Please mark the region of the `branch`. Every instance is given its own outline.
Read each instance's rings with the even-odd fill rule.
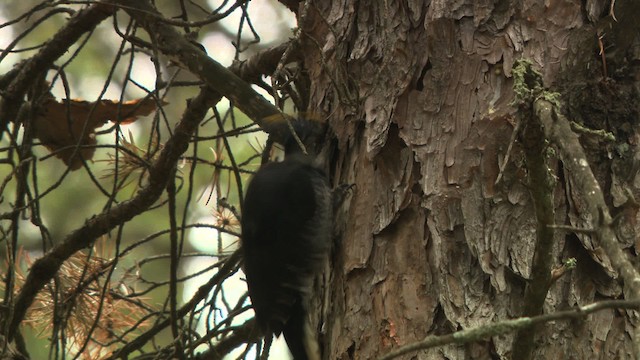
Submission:
[[[593,220],[595,233],[615,269],[619,272],[626,286],[630,288],[634,299],[640,299],[640,276],[620,247],[617,241],[612,226],[612,219],[602,193],[601,189],[589,167],[586,157],[576,134],[571,131],[569,123],[565,117],[557,113],[553,104],[546,99],[539,99],[534,104],[534,110],[541,121],[550,140],[559,148],[560,154],[573,182],[580,191],[581,195],[585,197],[587,204],[587,209]]]
[[[283,43],[281,45],[263,50],[259,52],[247,60],[234,62],[228,69],[242,79],[255,83],[259,81],[262,75],[268,75],[273,73],[276,69],[285,52],[289,46],[289,43]]]
[[[543,313],[543,307],[551,282],[551,269],[553,261],[553,248],[555,237],[555,231],[552,226],[555,222],[555,217],[553,195],[555,182],[548,166],[547,144],[545,140],[545,134],[540,122],[535,120],[530,107],[522,109],[519,113],[520,119],[519,123],[524,124],[521,138],[525,155],[529,189],[533,201],[536,219],[536,240],[531,272],[531,278],[526,287],[524,297],[524,303],[521,316],[535,316]],[[512,352],[513,359],[530,359],[534,350],[535,326],[519,331],[513,341]],[[522,85],[525,80],[521,72],[514,71],[514,86]]]
[[[67,236],[61,243],[35,262],[16,300],[16,304],[13,311],[10,327],[7,333],[12,339],[18,326],[37,294],[53,277],[63,262],[75,252],[91,245],[96,238],[143,212],[157,200],[166,186],[166,174],[170,172],[175,164],[187,148],[190,140],[197,126],[210,107],[219,101],[220,95],[211,90],[203,89],[191,102],[177,126],[174,135],[167,143],[156,161],[150,169],[149,184],[138,193],[134,198],[115,207],[108,212],[104,212],[87,221],[83,226]],[[250,59],[231,67],[236,71],[241,74],[243,78],[252,79],[258,77],[262,74],[274,71],[278,61],[273,61],[285,51],[286,46],[282,45],[277,47],[260,52]]]
[[[7,75],[12,79],[7,87],[3,87],[2,98],[0,102],[0,139],[4,133],[9,122],[15,119],[24,97],[29,87],[33,85],[33,79],[49,69],[58,58],[66,53],[71,46],[85,33],[90,31],[114,12],[114,8],[105,4],[95,4],[85,9],[82,9],[43,46],[38,53],[22,64],[17,72],[11,72]]]
[[[231,334],[218,342],[212,347],[196,356],[196,360],[217,360],[222,358],[236,348],[245,343],[256,343],[263,335],[256,323],[255,318],[248,320],[241,325],[235,328]]]
[[[284,114],[279,111],[276,107],[255,91],[249,84],[214,60],[206,55],[202,50],[190,42],[181,34],[167,23],[162,16],[152,5],[148,0],[115,0],[115,3],[122,7],[129,15],[144,27],[148,34],[154,39],[153,43],[157,45],[159,51],[206,82],[210,87],[227,98],[238,108],[261,127],[264,131],[275,137],[276,140],[283,140],[288,133],[285,122],[279,121],[268,121],[268,119],[286,118]]]
[[[226,278],[231,271],[235,268],[240,260],[240,251],[235,251],[225,262],[217,273],[205,284],[200,287],[194,296],[177,311],[177,316],[182,317],[186,315],[191,311],[203,300],[207,297],[213,287],[221,282],[221,280]],[[170,319],[164,319],[153,327],[133,340],[122,348],[114,352],[107,360],[120,359],[127,359],[130,353],[139,349],[161,331],[170,325]]]
[[[11,318],[7,336],[12,339],[27,310],[34,300],[36,295],[55,275],[63,262],[74,253],[84,248],[91,246],[95,239],[145,211],[159,198],[166,186],[168,179],[167,174],[171,173],[180,157],[187,149],[192,135],[210,107],[219,101],[220,97],[216,97],[212,90],[204,88],[192,101],[175,129],[173,136],[168,140],[158,158],[149,170],[149,184],[141,190],[130,200],[124,202],[86,221],[84,225],[67,236],[62,242],[55,246],[41,258],[35,261],[21,290],[16,299]]]
[[[95,239],[145,211],[158,199],[166,187],[167,178],[186,149],[195,130],[208,111],[222,96],[212,89],[218,89],[235,102],[238,107],[250,116],[267,131],[279,132],[273,124],[262,120],[269,115],[280,114],[276,108],[253,90],[251,86],[213,60],[204,55],[199,49],[192,45],[172,28],[158,20],[159,15],[148,2],[128,1],[119,1],[119,3],[132,3],[145,9],[128,7],[128,11],[155,36],[162,52],[174,58],[205,80],[211,88],[203,89],[190,103],[172,136],[167,142],[154,164],[149,168],[149,184],[131,199],[86,221],[84,225],[71,233],[62,241],[34,263],[6,319],[8,326],[0,330],[10,339],[14,338],[19,326],[36,295],[55,275],[64,261],[77,251],[90,246]],[[97,4],[79,12],[36,55],[22,64],[19,71],[11,71],[10,83],[0,106],[0,121],[3,125],[1,133],[17,111],[17,104],[22,100],[35,73],[46,71],[83,33],[91,30],[100,22],[112,14],[114,7],[104,4]],[[285,51],[286,45],[262,52],[253,60],[235,67],[248,78],[258,77],[264,72],[277,66],[275,59]]]
[[[523,84],[515,90],[521,104],[531,103],[535,116],[540,122],[544,130],[546,138],[557,147],[560,157],[576,188],[584,198],[586,205],[586,212],[590,215],[595,234],[600,244],[609,258],[614,268],[620,275],[625,285],[630,291],[630,300],[640,300],[640,275],[626,256],[617,242],[615,233],[612,227],[612,220],[601,189],[589,166],[586,156],[577,136],[571,129],[570,122],[562,115],[556,100],[557,94],[550,94],[542,91],[542,79],[540,74],[533,70],[530,62],[521,61],[518,66],[530,84]],[[634,336],[634,354],[636,359],[640,359],[640,329],[636,329]]]
[[[514,331],[532,328],[537,325],[552,321],[563,320],[579,320],[583,319],[588,315],[594,312],[605,309],[638,309],[640,306],[640,300],[612,300],[606,301],[598,302],[571,310],[567,310],[534,317],[523,317],[515,319],[502,321],[456,332],[451,334],[439,336],[428,336],[423,340],[418,342],[403,346],[382,356],[377,360],[389,360],[414,351],[450,344],[464,344],[495,336],[503,335]]]

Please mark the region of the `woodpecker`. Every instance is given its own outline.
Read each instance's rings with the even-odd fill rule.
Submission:
[[[316,333],[312,330],[308,316],[308,306],[314,279],[321,272],[329,253],[331,242],[332,214],[332,195],[326,175],[314,162],[314,157],[292,150],[289,143],[283,162],[268,162],[260,168],[250,181],[245,196],[241,221],[244,268],[249,294],[258,324],[266,336],[278,336],[282,333],[295,360],[320,360],[320,351]]]

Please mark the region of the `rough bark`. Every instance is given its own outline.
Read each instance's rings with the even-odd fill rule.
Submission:
[[[604,140],[586,135],[581,138],[613,214],[624,213],[619,238],[624,252],[635,257],[636,208],[627,205],[636,193],[638,93],[633,80],[637,74],[637,25],[629,25],[630,8],[614,10],[620,23],[611,23],[607,1],[500,2],[450,1],[369,2],[350,0],[342,2],[317,2],[301,22],[305,60],[312,82],[310,106],[326,115],[338,139],[336,181],[356,184],[356,190],[342,217],[344,231],[335,251],[328,315],[325,320],[325,357],[333,359],[372,358],[430,335],[444,334],[521,315],[536,244],[536,223],[521,143],[514,144],[500,181],[496,183],[514,126],[512,66],[516,58],[529,58],[543,75],[544,86],[562,90],[575,120],[594,130],[614,131],[617,140],[603,145]],[[554,283],[546,297],[544,313],[626,295],[616,273],[594,236],[557,231],[553,238],[552,264],[559,267],[567,258],[577,258],[577,268]],[[632,311],[607,310],[589,315],[585,321],[547,323],[536,331],[534,358],[628,358],[632,351],[631,336],[635,321]],[[555,223],[584,228],[593,227],[582,196],[575,191],[560,161],[552,155],[549,165],[556,178],[554,190]],[[451,345],[417,352],[420,359],[509,358],[513,339],[511,334],[468,345]],[[608,62],[604,75],[597,34],[606,26],[609,35],[606,39]],[[599,115],[595,123],[586,105]],[[627,25],[629,31],[611,29]]]

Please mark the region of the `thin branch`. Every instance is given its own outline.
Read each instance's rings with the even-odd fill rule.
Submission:
[[[141,190],[132,199],[122,203],[86,221],[84,225],[70,234],[62,241],[41,258],[35,261],[22,289],[16,298],[14,309],[7,334],[9,339],[13,337],[28,308],[33,302],[37,293],[50,281],[57,272],[63,262],[74,253],[91,245],[95,239],[111,230],[115,227],[124,223],[148,209],[160,196],[164,190],[168,179],[166,174],[170,173],[179,159],[188,147],[191,136],[211,105],[220,100],[210,89],[202,89],[200,93],[192,100],[175,129],[174,136],[169,139],[157,159],[149,170],[149,184]]]
[[[547,139],[556,146],[573,184],[585,201],[585,212],[590,216],[596,237],[629,291],[629,299],[634,300],[640,300],[640,275],[621,248],[616,238],[615,232],[612,226],[612,218],[604,199],[603,193],[590,167],[584,151],[577,136],[571,129],[570,122],[562,115],[557,102],[557,94],[552,94],[542,91],[542,77],[538,72],[534,71],[530,62],[526,61],[520,61],[517,67],[521,67],[530,83],[524,84],[515,90],[521,103],[532,102],[534,114],[543,127]],[[636,329],[634,333],[634,352],[635,358],[640,359],[640,329]]]
[[[535,102],[534,107],[536,114],[543,124],[547,135],[560,151],[561,156],[575,186],[585,198],[587,206],[587,210],[591,216],[594,228],[600,243],[610,259],[614,267],[620,274],[625,283],[632,291],[633,299],[640,299],[640,276],[620,247],[616,239],[615,233],[611,226],[612,219],[603,196],[602,191],[589,166],[586,157],[576,135],[571,130],[570,125],[565,117],[557,113],[553,104],[545,99],[540,99]]]
[[[200,94],[191,102],[191,106],[187,109],[176,129],[176,136],[168,141],[160,155],[150,170],[149,185],[140,191],[134,198],[115,207],[108,212],[104,212],[88,221],[85,225],[67,236],[67,238],[43,257],[36,261],[17,299],[16,304],[8,333],[14,335],[18,325],[24,317],[26,311],[33,301],[37,293],[52,277],[65,259],[78,250],[90,245],[94,239],[141,213],[157,199],[164,189],[165,174],[172,168],[181,155],[185,151],[198,123],[204,116],[210,105],[214,104],[218,100],[206,98],[215,96],[211,90],[202,90]],[[273,60],[285,48],[281,46],[257,54],[244,65],[238,65],[233,69],[242,73],[243,77],[252,78],[269,69],[275,69],[277,62]]]
[[[261,334],[256,325],[255,318],[252,318],[241,325],[234,328],[232,333],[229,336],[218,342],[208,350],[204,352],[197,357],[198,360],[216,360],[220,359],[237,347],[245,343],[253,343],[259,340],[261,336]]]
[[[552,321],[563,320],[582,320],[588,315],[597,311],[608,309],[638,309],[640,306],[640,300],[612,300],[594,303],[571,310],[559,311],[554,313],[532,317],[523,317],[511,320],[507,320],[463,330],[450,334],[439,336],[429,336],[421,341],[403,346],[382,356],[377,360],[390,360],[415,351],[451,344],[465,344],[496,336],[507,334],[516,331],[530,328],[534,326]]]
[[[548,225],[548,227],[553,228],[553,229],[562,231],[578,233],[593,235],[595,234],[595,230],[588,228],[578,228],[573,226],[565,225]]]
[[[503,176],[504,171],[509,163],[511,152],[512,154],[513,146],[516,142],[518,134],[519,136],[522,121],[519,119],[517,119],[513,129],[507,150],[503,160],[499,166],[499,172],[493,185],[499,184]]]
[[[174,340],[176,344],[175,354],[179,359],[184,359],[184,353],[181,344],[180,338],[181,334],[179,330],[179,317],[177,316],[178,280],[177,274],[179,265],[178,242],[178,233],[176,215],[176,197],[175,174],[175,168],[171,172],[167,186],[169,218],[170,226],[170,247],[169,296],[171,331]]]
[[[227,98],[238,108],[261,127],[264,131],[274,136],[279,140],[283,140],[289,132],[282,122],[266,121],[273,116],[286,117],[277,108],[254,90],[249,84],[214,60],[206,55],[202,50],[190,42],[181,34],[164,21],[160,20],[162,16],[152,5],[148,0],[116,0],[116,4],[123,7],[128,14],[143,26],[148,33],[155,38],[155,43],[161,53],[190,71],[206,82],[210,87]]]
[[[240,251],[236,251],[228,258],[217,273],[205,284],[200,287],[194,296],[177,311],[177,316],[184,316],[194,309],[197,304],[207,297],[213,287],[220,283],[238,264],[240,257]],[[155,326],[136,338],[119,350],[114,352],[107,360],[118,359],[127,359],[130,353],[142,347],[147,342],[153,338],[156,334],[170,325],[170,319],[164,319]]]
[[[222,137],[223,142],[233,169],[233,173],[236,181],[238,196],[239,199],[244,199],[243,192],[242,182],[239,169],[235,158],[233,150],[229,142],[227,137]],[[214,109],[214,116],[217,122],[218,128],[220,132],[224,132],[224,126],[221,119],[220,120],[220,115],[216,109]]]
[[[123,0],[118,3],[143,7],[148,6],[152,11],[139,11],[130,6],[127,11],[153,35],[159,54],[165,54],[183,64],[193,72],[204,79],[209,86],[190,102],[174,132],[147,169],[147,184],[131,199],[111,207],[105,207],[103,212],[94,216],[65,237],[33,264],[23,285],[13,301],[13,308],[7,308],[5,320],[9,326],[1,330],[7,339],[19,338],[19,326],[37,294],[58,272],[63,262],[79,250],[91,246],[96,238],[112,230],[153,207],[167,187],[167,181],[173,181],[172,171],[194,138],[195,131],[208,111],[222,96],[212,89],[219,89],[266,130],[278,133],[277,124],[263,120],[270,115],[282,116],[278,110],[251,89],[250,85],[231,73],[237,71],[242,78],[259,79],[261,75],[272,73],[286,48],[286,44],[262,52],[243,63],[237,63],[228,71],[196,48],[161,19],[148,2],[128,1]],[[51,68],[56,60],[81,38],[83,34],[94,29],[100,22],[111,15],[118,6],[113,6],[111,1],[105,0],[80,11],[33,57],[0,78],[0,83],[6,83],[0,108],[0,119],[5,122],[0,130],[2,134],[8,123],[16,119],[11,113],[17,113],[26,93],[32,85],[33,74],[41,74]],[[178,309],[172,306],[173,323],[195,308],[198,302],[186,304]],[[136,350],[157,333],[149,331],[135,343],[128,343],[121,353]],[[162,329],[171,326],[171,321],[160,318],[156,327]],[[171,231],[174,236],[178,230],[174,224]],[[232,257],[229,261],[237,265],[237,258]],[[200,301],[208,294],[199,292]],[[31,201],[35,201],[45,194],[36,195]],[[60,343],[64,345],[64,338]]]
[[[527,107],[522,106],[519,113],[520,117],[519,123],[524,124],[521,138],[525,155],[529,188],[534,207],[536,219],[536,240],[530,279],[525,289],[521,316],[534,316],[542,314],[545,301],[551,282],[551,270],[553,263],[553,248],[555,237],[555,230],[552,226],[555,222],[554,202],[553,197],[555,182],[548,165],[547,144],[542,126],[533,116],[531,106]],[[535,346],[535,326],[518,331],[513,341],[512,352],[514,359],[531,359]],[[520,72],[514,70],[514,83],[526,81]]]
[[[15,119],[19,108],[28,89],[33,84],[33,79],[51,67],[56,60],[67,52],[69,48],[81,38],[84,33],[92,31],[98,24],[113,14],[114,8],[105,4],[95,4],[85,9],[81,10],[62,28],[41,48],[39,52],[22,65],[19,72],[4,91],[0,106],[0,136],[6,129],[8,122]]]

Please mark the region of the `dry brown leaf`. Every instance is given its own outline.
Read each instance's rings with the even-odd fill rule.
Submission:
[[[76,146],[96,145],[95,130],[109,121],[122,124],[128,124],[136,121],[139,117],[151,114],[156,108],[157,103],[151,98],[138,99],[122,102],[110,100],[102,100],[95,102],[91,102],[79,100],[65,100],[61,102],[51,97],[42,106],[42,110],[35,122],[35,135],[50,151],[55,152],[57,157],[61,159],[73,170],[80,168],[82,164],[82,159],[89,160],[93,157],[96,148],[88,147],[78,149],[76,157]],[[162,105],[166,104],[163,100]]]

